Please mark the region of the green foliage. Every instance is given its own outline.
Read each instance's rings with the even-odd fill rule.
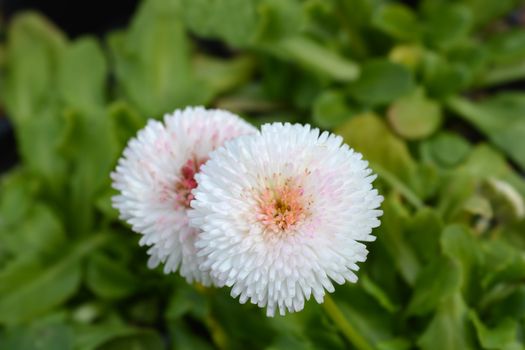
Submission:
[[[519,4],[514,0],[425,0],[406,2],[379,0],[212,0],[143,0],[128,27],[110,33],[104,38],[82,37],[71,41],[39,13],[20,13],[6,28],[5,42],[0,43],[0,100],[15,129],[21,164],[0,178],[0,350],[9,349],[343,349],[357,346],[363,349],[524,349],[525,339],[525,205],[525,95],[507,84],[525,79],[525,29],[509,24],[504,17]],[[341,285],[324,306],[309,301],[301,313],[269,319],[255,305],[241,305],[224,290],[189,285],[176,275],[146,269],[146,250],[138,245],[138,239],[112,209],[109,175],[127,141],[151,118],[158,118],[178,107],[198,104],[226,108],[244,115],[256,125],[270,121],[295,121],[333,130],[366,158],[378,176],[375,184],[384,196],[382,224],[378,229],[366,263],[361,264],[358,283]],[[228,55],[219,57],[195,38],[220,41]],[[356,330],[358,342],[351,344],[346,337]],[[337,327],[333,319],[349,323],[351,327]]]

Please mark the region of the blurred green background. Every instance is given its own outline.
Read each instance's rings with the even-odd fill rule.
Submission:
[[[227,289],[207,289],[186,284],[182,278],[146,268],[146,249],[138,247],[139,236],[118,220],[112,207],[109,174],[128,139],[150,119],[190,104],[229,109],[257,125],[276,120],[311,124],[343,135],[347,143],[364,154],[379,177],[375,182],[385,198],[381,228],[375,230],[378,240],[369,245],[369,260],[360,267],[358,284],[339,286],[333,296],[345,319],[362,335],[371,350],[525,349],[525,326],[525,8],[519,0],[429,0],[401,2],[381,0],[143,0],[127,25],[101,35],[70,38],[39,12],[20,12],[0,25],[0,107],[14,127],[19,162],[0,177],[0,349],[352,349],[351,345],[320,305],[311,300],[301,313],[267,319],[261,309],[232,300]],[[3,143],[0,159],[14,151]]]

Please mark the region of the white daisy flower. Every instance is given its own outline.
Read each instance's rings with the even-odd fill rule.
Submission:
[[[347,281],[356,282],[357,263],[365,261],[368,251],[362,242],[373,241],[372,229],[380,225],[378,218],[383,212],[378,209],[383,199],[371,185],[375,177],[362,157],[343,143],[341,137],[306,126],[275,123],[263,126],[261,133],[237,138],[212,153],[196,178],[199,185],[193,192],[192,210],[188,213],[191,225],[202,229],[196,243],[199,254],[205,259],[200,268],[209,269],[216,285],[232,287],[231,294],[243,303],[249,300],[260,307],[267,307],[267,316],[273,316],[277,308],[281,314],[302,310],[305,302],[312,294],[318,303],[322,303],[325,291],[334,292],[333,280],[341,285]]]
[[[164,124],[158,121],[150,120],[145,128],[139,131],[137,137],[130,140],[112,175],[113,187],[121,193],[113,198],[113,206],[120,211],[120,217],[131,225],[133,230],[143,235],[139,244],[150,246],[148,266],[153,268],[164,262],[164,273],[175,272],[180,266],[180,273],[189,282],[197,281],[206,285],[210,284],[209,274],[199,270],[199,263],[194,244],[199,229],[189,227],[187,213],[190,201],[194,198],[191,192],[197,185],[194,177],[203,163],[207,161],[209,153],[229,139],[245,134],[256,132],[256,129],[235,115],[222,110],[207,110],[201,107],[176,110],[173,114],[164,116]]]

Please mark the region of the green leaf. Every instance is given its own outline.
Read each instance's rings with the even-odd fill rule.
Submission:
[[[485,349],[518,350],[523,349],[523,345],[518,341],[518,325],[516,321],[508,318],[503,321],[493,328],[488,328],[479,318],[475,311],[471,311],[469,315],[473,323],[479,340],[484,350]]]
[[[525,149],[525,95],[518,93],[505,93],[479,103],[474,103],[462,98],[453,98],[448,101],[448,105],[452,110],[471,123],[477,128],[488,136],[492,143],[502,150],[523,169],[525,169],[525,154],[522,149]]]
[[[395,304],[389,297],[387,293],[378,285],[371,279],[366,275],[359,277],[360,284],[363,288],[370,296],[374,297],[383,308],[388,311],[392,313],[396,312],[399,308],[399,306]]]
[[[525,257],[521,249],[503,240],[492,240],[483,243],[483,260],[484,264],[481,273],[482,277],[481,281],[481,285],[486,288],[493,287],[500,283],[516,283],[525,278]]]
[[[73,350],[73,333],[68,325],[57,323],[37,323],[30,326],[13,328],[9,330],[4,334],[0,336],[0,350],[9,350],[13,349],[22,350],[52,349],[57,350]]]
[[[436,208],[443,218],[447,221],[457,218],[462,212],[470,198],[475,194],[476,188],[479,183],[473,175],[466,171],[459,171],[448,174],[443,177],[441,185],[438,191],[439,197]]]
[[[378,229],[378,237],[382,237],[380,243],[384,245],[391,258],[394,262],[395,266],[408,285],[413,286],[420,271],[421,265],[415,252],[405,238],[405,231],[409,218],[405,208],[399,202],[394,196],[388,196],[382,206],[384,213],[381,219],[382,224]]]
[[[520,2],[516,0],[502,0],[498,1],[486,0],[463,0],[462,2],[470,8],[471,12],[474,16],[475,22],[477,26],[482,26],[495,19],[511,11],[513,7],[517,6]]]
[[[117,100],[108,107],[108,118],[110,119],[111,129],[115,136],[120,149],[122,149],[126,146],[130,139],[136,135],[138,130],[145,126],[147,118],[141,115],[132,107],[126,102],[121,100]]]
[[[105,101],[105,88],[107,76],[107,67],[104,55],[97,41],[92,38],[82,38],[72,43],[64,52],[62,63],[58,72],[58,77],[62,96],[66,104],[80,109],[86,111],[92,110],[104,105]]]
[[[132,334],[114,338],[108,341],[97,347],[97,350],[127,350],[131,349],[138,350],[164,350],[165,346],[164,342],[160,335],[156,331],[144,330],[142,331],[137,331]]]
[[[56,28],[45,19],[36,13],[27,12],[16,16],[9,27],[8,36],[6,78],[4,97],[9,115],[18,123],[30,119],[37,119],[43,111],[47,113],[55,107],[58,101],[55,93],[56,83],[56,75],[61,63],[61,56],[65,46],[65,38]]]
[[[39,315],[62,303],[75,293],[80,282],[81,267],[80,262],[82,258],[104,242],[106,236],[99,234],[91,237],[72,246],[62,258],[50,264],[46,264],[36,256],[21,256],[19,261],[15,261],[13,265],[0,272],[0,324],[17,324]]]
[[[113,299],[120,299],[133,293],[138,288],[138,280],[128,269],[120,264],[119,261],[113,260],[107,256],[102,254],[98,254],[92,256],[88,261],[86,275],[86,284],[96,295],[102,298]]]
[[[181,321],[175,322],[170,322],[169,326],[172,337],[173,345],[172,349],[189,350],[210,350],[214,349],[211,343],[202,337],[202,335],[198,334],[192,329],[186,323]]]
[[[205,83],[214,94],[218,94],[226,92],[235,88],[245,83],[250,79],[255,67],[254,61],[251,57],[243,56],[226,60],[214,58],[210,56],[199,55],[194,58],[193,63],[197,79]]]
[[[255,41],[261,43],[270,43],[288,37],[292,37],[298,35],[300,31],[304,26],[306,17],[303,14],[303,2],[296,0],[285,1],[275,0],[261,0],[257,8],[258,18],[259,19]]]
[[[61,58],[65,45],[65,39],[54,27],[36,13],[23,13],[13,19],[8,32],[7,60],[4,97],[8,113],[16,125],[16,133],[18,144],[18,150],[25,164],[31,172],[43,179],[46,183],[46,191],[56,197],[62,196],[61,186],[66,178],[66,165],[64,159],[56,152],[64,131],[63,124],[58,106],[59,100],[56,93],[57,87],[57,71],[61,63]]]
[[[431,135],[440,127],[442,120],[442,115],[441,108],[439,104],[427,98],[424,93],[423,89],[417,89],[412,94],[402,97],[390,106],[387,115],[389,121],[392,127],[398,134],[407,139],[420,139],[425,138]]]
[[[39,185],[37,181],[32,177],[28,175],[25,171],[18,169],[10,172],[0,177],[0,236],[4,232],[8,232],[9,229],[16,226],[26,217],[28,212],[33,207],[33,203]]]
[[[521,29],[510,30],[498,33],[488,40],[487,45],[490,56],[489,60],[491,68],[485,71],[480,78],[478,85],[483,86],[488,86],[500,84],[521,79],[525,76],[525,64],[522,62],[525,57],[525,30]]]
[[[62,143],[63,154],[70,160],[72,167],[70,178],[70,212],[69,216],[78,232],[89,232],[92,228],[94,195],[101,187],[109,182],[108,174],[114,163],[117,156],[118,147],[115,133],[105,110],[105,98],[104,93],[107,76],[107,68],[104,55],[98,43],[93,38],[84,38],[73,42],[65,51],[62,65],[59,72],[61,93],[65,102],[70,108],[66,113],[66,122],[68,126],[68,133]]]
[[[430,96],[440,99],[444,98],[458,92],[469,84],[470,75],[472,67],[467,65],[457,63],[446,57],[431,51],[426,51],[423,57],[422,68],[423,82]]]
[[[514,171],[501,153],[485,144],[481,144],[475,148],[467,159],[462,168],[471,175],[481,179],[487,180],[491,178],[496,178],[507,182],[513,186],[525,199],[525,182],[523,178]]]
[[[461,283],[466,296],[475,296],[479,289],[479,281],[480,277],[478,273],[483,260],[481,246],[471,232],[466,227],[458,225],[451,225],[445,229],[441,237],[441,244],[443,253],[458,263],[461,271]]]
[[[431,157],[440,165],[447,167],[452,167],[461,163],[469,154],[472,148],[469,142],[457,134],[449,132],[440,132],[435,137],[431,138],[427,144]]]
[[[176,289],[170,300],[169,305],[166,310],[165,316],[171,320],[175,320],[188,313],[194,315],[199,318],[205,318],[210,311],[210,307],[209,302],[205,294],[206,290],[200,292],[196,291],[198,287],[193,286],[183,285]]]
[[[424,315],[434,310],[440,303],[453,295],[459,290],[461,283],[461,273],[458,264],[446,257],[440,257],[424,268],[420,273],[417,278],[412,297],[408,306],[407,311],[407,315]]]
[[[363,154],[365,159],[369,161],[372,168],[378,174],[380,178],[386,182],[394,189],[403,195],[410,203],[416,207],[421,207],[423,204],[417,194],[414,192],[410,183],[414,178],[417,171],[417,167],[406,146],[401,140],[391,133],[383,122],[377,116],[368,114],[354,117],[350,120],[335,130],[336,133],[342,135],[348,144]]]
[[[434,2],[426,10],[427,18],[424,22],[425,26],[424,33],[425,41],[436,47],[443,48],[447,48],[459,43],[467,37],[473,26],[473,16],[471,10],[463,4],[459,3]]]
[[[158,335],[152,331],[129,326],[125,325],[120,322],[109,321],[105,321],[94,325],[82,326],[75,328],[75,349],[79,350],[112,349],[111,347],[127,349],[124,346],[130,345],[129,349],[146,349],[147,344],[153,346],[152,349],[165,349],[158,346]],[[139,347],[131,347],[135,345]]]
[[[78,232],[87,232],[92,229],[94,207],[93,202],[98,191],[109,184],[109,174],[115,163],[118,153],[118,142],[116,133],[112,129],[112,125],[105,109],[95,109],[88,111],[70,111],[67,116],[70,127],[69,133],[64,144],[64,152],[73,164],[73,168],[70,180],[70,219]]]
[[[471,338],[472,337],[467,326],[467,311],[466,306],[460,295],[457,293],[442,302],[427,328],[418,340],[418,345],[424,350],[440,350],[444,349],[451,350],[461,350],[474,349]]]
[[[0,227],[0,241],[4,249],[9,250],[14,256],[30,255],[35,253],[48,252],[65,241],[66,237],[62,224],[56,214],[47,206],[41,203],[34,203],[27,212],[25,217],[15,226]]]
[[[336,90],[324,90],[315,100],[313,106],[313,120],[320,126],[324,128],[329,128],[340,125],[343,122],[351,117],[356,112],[348,106],[345,95],[341,92]]]
[[[125,97],[145,115],[149,117],[157,117],[178,107],[195,104],[204,104],[209,100],[211,93],[203,83],[198,82],[192,69],[189,55],[190,53],[186,35],[181,18],[178,1],[152,0],[143,2],[128,31],[113,33],[109,38],[109,43],[115,63],[115,70],[118,86]]]
[[[342,56],[319,43],[305,37],[297,36],[284,39],[264,47],[278,57],[296,62],[306,68],[332,79],[343,82],[348,82],[356,80],[360,73],[359,66],[354,62]]]
[[[361,103],[367,105],[373,106],[386,104],[411,92],[415,87],[413,76],[409,70],[403,66],[391,62],[383,59],[369,60],[362,66],[361,73],[358,80],[348,86],[348,90],[351,96]]]
[[[185,25],[191,30],[200,36],[214,38],[219,38],[234,46],[242,47],[250,44],[255,37],[258,25],[257,1],[231,0],[181,0],[180,9]]]
[[[443,230],[444,224],[442,219],[434,209],[428,207],[424,207],[416,212],[413,216],[408,219],[406,230],[406,238],[410,245],[421,261],[425,262],[429,262],[435,259],[438,255],[440,251],[439,241]]]
[[[418,40],[421,34],[421,26],[415,14],[411,10],[410,8],[402,4],[396,3],[391,3],[383,5],[373,16],[372,21],[372,25],[387,34],[396,39],[403,40]]]
[[[497,64],[507,64],[522,60],[525,56],[525,31],[521,28],[518,28],[500,33],[496,33],[487,43],[490,49],[491,61]]]

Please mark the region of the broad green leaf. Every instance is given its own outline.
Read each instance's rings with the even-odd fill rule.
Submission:
[[[456,225],[451,225],[445,229],[441,237],[441,244],[443,253],[458,263],[461,271],[461,283],[467,297],[476,296],[478,289],[475,288],[479,285],[479,267],[481,266],[483,257],[481,247],[471,231],[464,226]]]
[[[198,55],[193,60],[193,66],[195,70],[196,78],[206,84],[214,94],[218,94],[226,92],[235,88],[247,82],[253,73],[255,64],[254,60],[250,57],[246,56],[242,56],[226,60],[214,58],[210,56]]]
[[[107,66],[104,54],[98,43],[95,39],[86,37],[78,40],[69,45],[64,52],[61,65],[58,71],[59,84],[62,97],[66,105],[75,107],[85,111],[90,111],[98,108],[104,105],[105,101],[105,88],[107,76]]]
[[[411,299],[407,309],[407,315],[423,315],[432,311],[444,301],[454,295],[459,289],[461,285],[461,272],[458,264],[449,258],[445,257],[439,257],[421,271],[417,278]]]
[[[494,178],[490,178],[485,182],[483,183],[482,192],[490,203],[492,205],[495,216],[501,223],[507,223],[521,220],[525,218],[525,200],[524,198],[513,185],[508,182]]]
[[[518,61],[522,61],[525,56],[525,31],[521,28],[516,28],[516,29],[500,33],[496,33],[493,37],[491,37],[487,44],[490,48],[491,62],[498,64],[510,64]]]
[[[430,155],[438,164],[447,167],[452,167],[461,163],[468,155],[472,148],[469,142],[457,134],[448,132],[440,132],[434,137],[430,139],[426,145],[429,149]]]
[[[313,119],[320,127],[329,128],[337,126],[352,116],[355,112],[348,104],[345,96],[342,92],[335,90],[326,90],[319,95],[315,100],[313,106]]]
[[[3,93],[9,115],[18,123],[28,120],[34,120],[39,119],[42,113],[48,114],[55,111],[57,96],[55,92],[57,85],[57,72],[61,63],[61,56],[65,46],[65,37],[51,24],[46,19],[35,13],[28,12],[16,16],[10,24],[8,34],[5,90]]]
[[[361,68],[361,72],[358,80],[348,86],[348,90],[352,97],[362,104],[375,106],[386,104],[411,92],[415,87],[413,76],[409,70],[402,66],[383,59],[367,61]]]
[[[425,207],[416,212],[407,222],[406,233],[406,238],[409,243],[421,261],[425,262],[429,262],[435,259],[438,255],[440,251],[439,241],[441,236],[444,225],[443,221],[436,211],[433,208]]]
[[[440,105],[426,97],[423,89],[417,89],[412,94],[402,97],[396,101],[389,107],[387,115],[391,126],[398,134],[407,139],[420,139],[428,137],[432,134],[439,128],[442,121],[442,114]]]
[[[145,115],[149,117],[159,117],[162,113],[167,113],[178,107],[195,104],[203,104],[209,100],[211,93],[203,83],[198,82],[192,69],[189,55],[190,51],[182,21],[178,2],[173,0],[151,0],[142,3],[127,32],[115,32],[109,38],[109,43],[115,64],[115,70],[118,86],[125,97]]]
[[[342,56],[336,52],[309,38],[300,36],[285,38],[275,43],[266,46],[264,47],[278,57],[295,62],[324,76],[342,82],[350,82],[356,80],[360,74],[360,68],[356,63]]]
[[[415,252],[405,238],[405,232],[407,224],[409,220],[409,214],[394,196],[389,196],[382,205],[382,209],[384,210],[384,214],[381,219],[383,224],[378,228],[378,237],[382,237],[380,243],[384,245],[386,251],[390,254],[391,258],[394,262],[395,266],[407,284],[413,286],[421,269],[421,265]]]
[[[382,120],[375,115],[367,114],[354,117],[350,120],[335,130],[336,133],[342,135],[348,144],[363,154],[365,159],[369,161],[372,168],[379,176],[382,180],[386,182],[395,190],[402,194],[410,203],[416,207],[421,207],[423,204],[418,196],[412,189],[413,185],[410,182],[414,179],[417,170],[417,166],[406,147],[405,143],[390,132]]]
[[[520,28],[495,34],[487,43],[491,68],[485,71],[481,76],[478,85],[483,86],[488,86],[495,85],[522,79],[525,75],[525,65],[522,60],[525,56],[525,31]]]
[[[518,337],[518,325],[516,321],[508,318],[492,328],[487,327],[480,319],[475,311],[470,311],[470,317],[476,330],[477,336],[483,348],[484,349],[518,350],[523,349],[523,344],[520,344]]]
[[[118,142],[119,149],[123,149],[127,144],[131,138],[135,136],[139,130],[145,126],[147,118],[141,115],[132,107],[126,102],[121,100],[117,100],[108,107],[108,117],[110,120],[112,130]]]
[[[210,300],[213,311],[205,320],[207,330],[218,347],[255,347],[257,346],[264,347],[269,344],[273,333],[268,322],[265,321],[264,311],[260,309],[255,305],[241,305],[229,295],[229,291],[223,289],[221,290],[214,290],[210,296]]]
[[[434,2],[426,10],[426,18],[424,21],[424,37],[427,42],[435,47],[443,48],[447,48],[464,40],[468,35],[472,28],[473,22],[473,15],[470,9],[466,6],[460,3],[454,3]]]
[[[369,347],[361,346],[358,348],[367,349],[371,348],[376,349],[374,345],[393,338],[393,326],[396,321],[396,317],[378,305],[374,298],[368,295],[356,285],[342,287],[338,290],[333,301],[336,307],[347,321],[354,329],[354,331],[359,333],[359,337],[365,338],[363,342]],[[330,304],[330,300],[325,300],[323,307],[325,311],[328,311]]]
[[[509,318],[518,319],[522,318],[525,313],[525,286],[522,284],[518,286],[509,286],[509,288],[501,288],[493,289],[492,292],[484,293],[482,302],[478,307],[479,312],[483,312],[491,317],[488,319],[491,320],[502,322]]]
[[[0,334],[0,350],[40,350],[50,349],[57,350],[73,350],[73,333],[71,328],[65,324],[55,323],[35,323],[37,324],[23,327],[17,327],[10,329],[3,335]]]
[[[408,350],[413,348],[411,343],[408,339],[398,338],[394,338],[394,339],[383,341],[377,344],[377,349],[380,350]]]
[[[45,205],[37,202],[33,204],[26,214],[17,224],[4,227],[0,226],[0,240],[2,247],[16,256],[29,255],[36,253],[48,252],[56,248],[65,241],[66,237],[62,224],[57,216],[52,209]]]
[[[35,196],[39,186],[36,180],[21,169],[17,169],[10,172],[0,177],[0,235],[21,222],[32,207]]]
[[[234,46],[244,46],[249,45],[256,35],[259,19],[257,5],[260,1],[228,0],[182,0],[180,6],[180,11],[185,24],[188,28],[200,36],[214,38],[219,38]]]
[[[481,179],[487,180],[491,178],[499,179],[507,182],[510,184],[525,198],[525,182],[523,178],[514,171],[505,158],[503,154],[485,144],[481,144],[474,148],[470,155],[467,159],[462,168],[471,175]]]
[[[8,113],[17,127],[16,132],[19,152],[24,162],[31,171],[43,179],[48,187],[46,191],[57,197],[61,195],[59,187],[65,180],[66,165],[63,159],[56,152],[63,133],[62,119],[58,108],[59,100],[55,92],[57,88],[57,70],[61,63],[61,56],[65,46],[65,39],[55,28],[44,19],[35,13],[24,13],[14,18],[9,28],[8,36],[5,89],[3,93]]]
[[[158,332],[150,330],[143,330],[141,331],[137,331],[131,334],[113,338],[106,342],[96,348],[98,350],[127,350],[131,349],[136,350],[165,350],[165,344],[161,336]]]
[[[88,260],[86,274],[86,284],[96,295],[102,298],[113,299],[119,299],[133,293],[137,288],[139,284],[137,278],[117,260],[113,260],[107,256],[102,254],[94,255]]]
[[[468,317],[466,305],[458,292],[442,302],[428,326],[418,340],[419,347],[424,350],[463,350],[474,349],[472,341],[472,336],[467,325]]]
[[[471,78],[471,67],[455,63],[448,58],[435,52],[428,51],[423,55],[422,64],[422,69],[423,81],[429,95],[429,96],[440,99],[447,97],[459,91],[470,83],[469,79]]]
[[[375,299],[377,300],[380,305],[388,311],[392,313],[396,312],[399,308],[399,306],[395,304],[389,297],[387,293],[378,285],[371,279],[366,275],[359,277],[360,284],[367,293]]]
[[[184,322],[180,321],[175,322],[170,322],[169,325],[170,334],[172,337],[173,346],[172,349],[183,350],[210,350],[214,349],[213,345],[206,339],[199,334],[198,334]]]
[[[421,26],[416,15],[412,11],[409,7],[399,3],[388,3],[379,8],[377,12],[373,16],[372,21],[372,25],[387,34],[396,39],[403,40],[418,40],[421,35]]]
[[[43,313],[60,304],[72,296],[76,291],[80,283],[81,271],[80,261],[85,255],[90,253],[105,241],[106,236],[99,234],[88,238],[75,244],[58,260],[47,264],[35,256],[24,256],[11,267],[9,266],[0,273],[0,324],[19,324]]]
[[[455,219],[461,214],[469,199],[475,194],[479,181],[477,181],[476,177],[466,171],[459,171],[450,173],[443,177],[440,187],[438,191],[439,196],[436,208],[443,218],[447,221]]]
[[[389,52],[388,57],[390,61],[404,66],[413,71],[415,71],[420,66],[423,55],[423,49],[420,45],[416,44],[401,44],[393,47]]]
[[[107,68],[104,54],[96,41],[90,37],[74,41],[65,51],[62,65],[59,71],[61,93],[66,104],[69,108],[66,113],[66,121],[68,125],[68,133],[63,142],[63,152],[70,161],[72,165],[70,184],[70,216],[73,220],[77,232],[87,232],[92,229],[93,211],[93,197],[103,184],[108,183],[108,174],[116,159],[118,147],[115,133],[105,110],[105,98],[104,93],[107,76]]]
[[[171,320],[175,320],[183,316],[188,313],[190,313],[200,318],[205,318],[210,311],[210,306],[207,297],[207,291],[205,288],[201,288],[194,286],[183,285],[176,289],[170,299],[169,304],[164,315]]]
[[[288,37],[296,36],[304,26],[305,18],[303,14],[302,2],[297,0],[284,1],[276,0],[262,0],[258,1],[252,1],[253,4],[259,2],[257,9],[258,19],[257,31],[255,40],[258,42],[265,42],[270,43]]]
[[[502,150],[523,169],[525,169],[525,154],[523,151],[525,148],[525,95],[518,93],[502,94],[479,103],[475,103],[463,98],[456,98],[450,99],[448,105],[452,110],[471,123],[477,128],[488,136],[492,143]]]
[[[153,349],[163,347],[156,347],[158,344],[157,340],[158,336],[151,331],[122,324],[121,322],[105,321],[104,322],[86,326],[80,326],[75,329],[75,349],[80,350],[93,350],[102,348],[111,349],[111,346],[119,346],[124,349],[126,345],[130,345],[129,349],[150,349],[143,346],[149,345],[153,346]],[[135,345],[139,347],[130,346]]]
[[[93,212],[93,202],[96,194],[101,188],[109,183],[109,174],[117,158],[118,146],[117,136],[112,127],[108,114],[104,109],[100,108],[87,111],[72,111],[67,115],[70,126],[70,130],[64,145],[66,154],[73,164],[73,168],[70,181],[71,217],[74,221],[75,226],[79,232],[86,232],[92,228]]]
[[[462,0],[462,2],[470,8],[475,20],[476,25],[480,26],[484,25],[493,20],[507,13],[515,6],[519,3],[519,0],[502,0],[498,1],[486,0]]]
[[[508,243],[503,240],[492,240],[490,241],[483,242],[483,260],[484,264],[482,270],[481,285],[486,288],[493,287],[500,283],[516,283],[525,278],[525,257],[521,249]]]

